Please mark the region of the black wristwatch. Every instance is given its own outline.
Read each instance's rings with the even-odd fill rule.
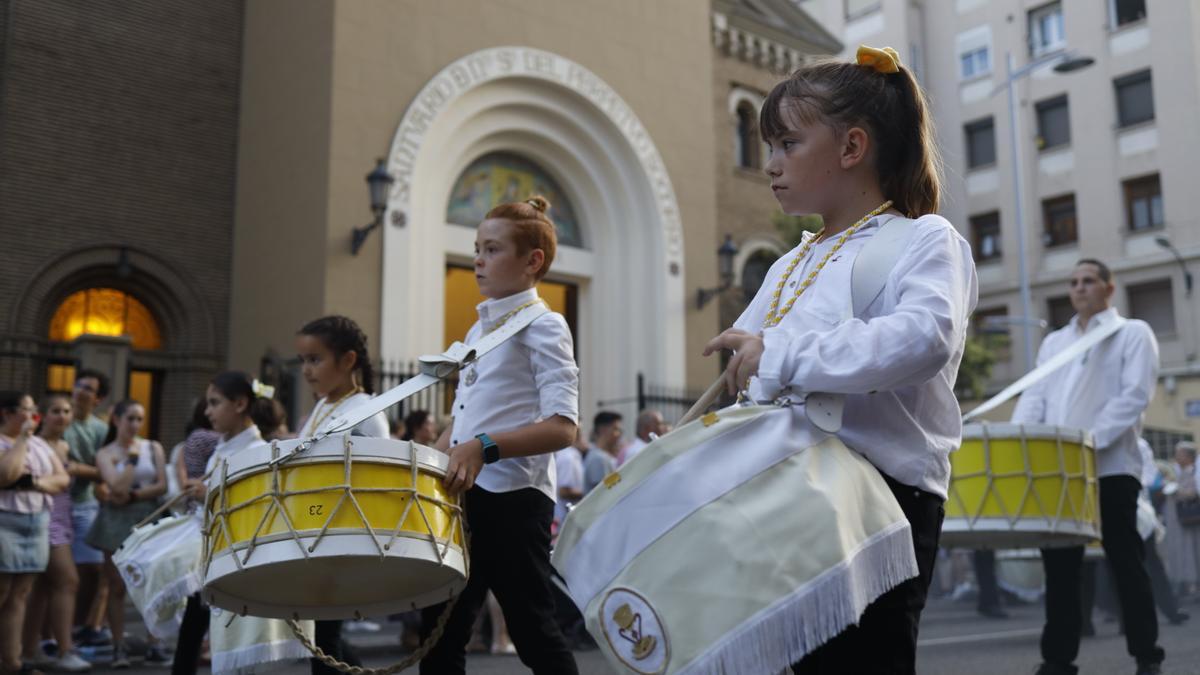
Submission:
[[[482,443],[482,452],[485,464],[490,464],[499,461],[500,457],[499,447],[491,437],[487,433],[482,433],[475,436]]]

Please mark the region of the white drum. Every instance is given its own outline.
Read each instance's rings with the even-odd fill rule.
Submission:
[[[201,522],[198,515],[184,514],[164,518],[133,530],[113,556],[113,563],[122,576],[130,598],[142,616],[148,631],[159,639],[173,639],[179,628],[188,597],[200,590]]]
[[[409,442],[344,434],[324,438],[284,462],[272,464],[272,460],[289,455],[302,441],[285,441],[239,453],[215,470],[206,502],[204,574],[204,599],[212,605],[243,614],[267,617],[329,619],[388,614],[447,601],[464,587],[469,567],[464,545],[461,507],[441,486],[449,458],[435,449]]]

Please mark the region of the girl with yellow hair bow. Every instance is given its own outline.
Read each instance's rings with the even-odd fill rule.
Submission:
[[[961,414],[953,388],[962,354],[968,318],[977,301],[977,281],[970,247],[949,222],[937,215],[940,189],[939,164],[925,95],[894,49],[861,46],[853,62],[824,62],[803,66],[769,93],[760,112],[760,131],[771,152],[764,168],[781,210],[790,215],[820,214],[825,226],[775,263],[754,299],[734,325],[709,343],[704,354],[726,349],[734,351],[724,375],[727,387],[756,401],[793,400],[802,411],[809,393],[837,397],[844,406],[838,438],[878,468],[911,526],[912,548],[865,562],[855,560],[867,577],[880,576],[915,559],[919,574],[875,597],[857,586],[844,595],[862,599],[857,620],[823,643],[804,639],[788,642],[788,658],[804,657],[792,666],[795,673],[914,673],[917,629],[931,579],[949,482],[949,455],[961,442]],[[876,268],[884,245],[897,253],[878,274],[883,290],[859,308],[855,261],[861,252]],[[839,622],[832,607],[811,621],[817,626]],[[795,425],[809,424],[803,411],[795,417]],[[869,248],[865,245],[881,233],[885,236]]]

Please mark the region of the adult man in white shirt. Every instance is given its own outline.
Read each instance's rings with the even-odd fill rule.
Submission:
[[[623,448],[617,458],[617,466],[620,466],[631,459],[652,441],[652,436],[663,436],[666,432],[666,425],[660,412],[656,410],[647,409],[642,411],[637,417],[635,438]]]
[[[1104,551],[1113,571],[1122,610],[1128,651],[1137,661],[1137,675],[1160,674],[1164,652],[1157,644],[1158,629],[1150,581],[1144,565],[1145,550],[1137,528],[1137,498],[1141,489],[1142,459],[1138,446],[1144,410],[1154,394],[1158,367],[1158,347],[1152,330],[1144,321],[1122,319],[1110,303],[1114,289],[1110,269],[1099,260],[1085,259],[1078,262],[1070,278],[1070,300],[1077,313],[1067,326],[1047,336],[1039,349],[1038,364],[1046,362],[1091,331],[1114,321],[1126,321],[1115,333],[1021,395],[1013,415],[1013,422],[1050,424],[1090,430],[1095,444],[1100,492],[1100,511]],[[1046,578],[1046,620],[1041,639],[1043,663],[1037,672],[1042,675],[1076,674],[1074,662],[1078,652],[1082,619],[1080,609],[1082,546],[1041,550]]]

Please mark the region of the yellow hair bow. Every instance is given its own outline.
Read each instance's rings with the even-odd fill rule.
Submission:
[[[256,379],[254,379],[252,383],[252,389],[257,398],[273,398],[275,391],[275,387],[263,383]]]
[[[892,47],[875,48],[860,44],[856,54],[856,64],[869,67],[880,73],[887,74],[899,72],[900,66],[900,56]]]

